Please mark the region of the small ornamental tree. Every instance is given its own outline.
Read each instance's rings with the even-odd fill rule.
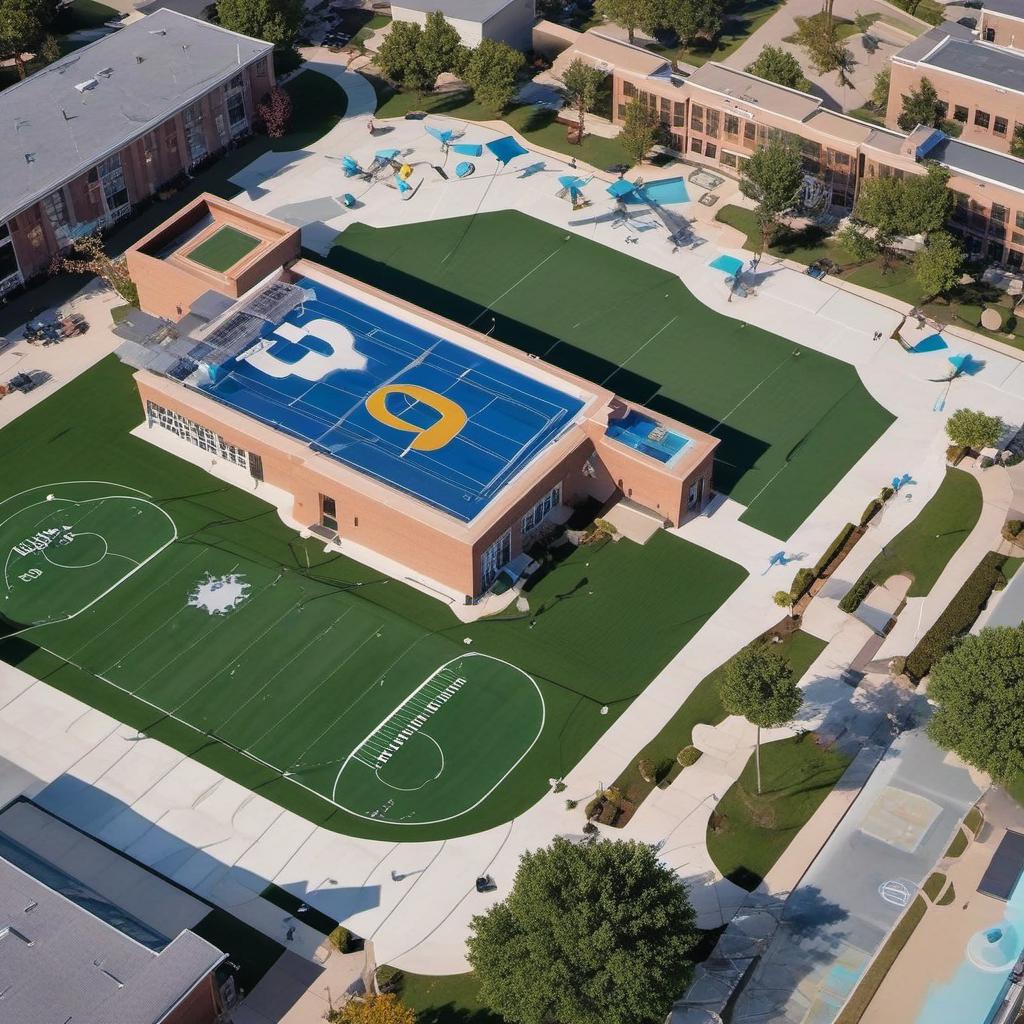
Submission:
[[[724,5],[721,0],[665,0],[662,16],[666,27],[673,29],[684,45],[713,42],[722,30]]]
[[[623,120],[623,126],[619,136],[619,141],[633,164],[641,164],[651,149],[657,142],[661,134],[656,113],[645,104],[635,97],[627,104]]]
[[[884,110],[887,108],[889,96],[891,79],[891,70],[887,65],[883,70],[877,73],[873,81],[873,85],[870,99],[873,106],[879,110]]]
[[[99,234],[91,234],[73,240],[69,247],[53,257],[49,270],[54,276],[60,273],[91,274],[100,278],[130,304],[138,306],[138,291],[128,272],[127,262],[124,256],[112,257],[107,253]]]
[[[865,262],[872,259],[878,252],[878,243],[863,228],[853,223],[849,223],[836,234],[836,241],[851,258],[857,262]]]
[[[806,92],[810,90],[810,83],[804,74],[801,66],[795,57],[787,51],[771,45],[765,45],[754,62],[746,67],[747,72],[780,85]]]
[[[798,205],[803,181],[802,161],[799,150],[793,145],[778,139],[772,139],[768,144],[755,151],[746,162],[741,172],[740,187],[742,194],[757,203],[755,212],[761,229],[763,250],[769,249],[782,223],[783,216]]]
[[[526,63],[523,54],[504,43],[485,39],[467,55],[461,76],[473,90],[475,98],[484,107],[499,114],[510,105],[516,94],[518,75]]]
[[[801,707],[802,697],[790,663],[778,651],[766,644],[748,646],[735,655],[727,664],[719,688],[719,694],[723,705],[730,714],[740,715],[757,727],[755,752],[758,796],[761,792],[760,729],[781,726],[792,720]]]
[[[625,29],[630,43],[635,42],[635,33],[637,28],[650,34],[663,25],[664,11],[661,0],[596,0],[594,7],[597,14]]]
[[[644,1024],[664,1019],[673,1001],[685,990],[692,974],[692,954],[700,936],[686,886],[674,871],[662,865],[653,845],[634,841],[601,840],[578,845],[558,836],[550,846],[523,854],[508,898],[472,919],[467,956],[479,979],[482,1002],[511,1024]]]
[[[925,295],[930,298],[943,295],[955,287],[959,280],[961,270],[966,258],[963,249],[947,231],[936,231],[929,235],[925,246],[915,254],[914,261],[915,276]]]
[[[1024,158],[1024,125],[1017,125],[1014,130],[1010,145],[1010,151],[1012,155],[1020,158]]]
[[[374,62],[386,78],[406,89],[424,92],[433,86],[433,80],[423,62],[421,44],[424,30],[416,23],[395,20],[391,22],[388,33],[379,48]]]
[[[599,91],[605,77],[601,71],[589,65],[580,58],[576,58],[568,66],[562,76],[562,85],[567,105],[576,111],[578,126],[578,142],[582,143],[585,126],[585,115],[593,109],[597,101]]]
[[[280,87],[276,87],[262,98],[257,108],[258,115],[265,128],[267,135],[272,138],[279,138],[285,135],[290,124],[293,111],[292,101],[287,91]]]
[[[990,416],[979,410],[962,408],[955,411],[948,419],[946,425],[947,434],[954,445],[971,449],[976,451],[996,445],[1006,430],[1005,423],[997,416]]]
[[[968,763],[1005,783],[1017,777],[1024,769],[1024,717],[1020,710],[1024,701],[1024,626],[1014,628],[984,629],[977,636],[966,635],[934,665],[929,676],[928,698],[939,706],[928,726],[929,736],[939,745],[953,750]]]
[[[418,56],[420,67],[431,86],[442,73],[457,73],[461,67],[464,49],[459,34],[439,10],[428,14],[418,44]]]
[[[401,1003],[394,994],[387,993],[378,995],[369,995],[351,1000],[342,1007],[329,1012],[326,1018],[329,1024],[416,1024],[416,1015],[413,1010]]]
[[[791,593],[786,591],[780,590],[773,595],[773,601],[776,606],[787,609],[792,613],[793,597]]]
[[[919,125],[930,127],[937,127],[942,120],[942,110],[937,92],[928,78],[923,76],[917,88],[910,91],[902,96],[902,110],[897,119],[897,123],[903,131],[911,132]]]

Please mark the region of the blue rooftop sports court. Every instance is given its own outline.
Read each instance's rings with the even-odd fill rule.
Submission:
[[[261,339],[221,365],[209,367],[209,377],[199,388],[212,397],[308,444],[312,448],[467,522],[474,520],[501,488],[571,423],[585,401],[462,345],[443,338],[320,282],[305,278],[298,282],[307,298],[278,324],[266,323]]]

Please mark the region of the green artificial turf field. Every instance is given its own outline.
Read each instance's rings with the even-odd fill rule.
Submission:
[[[229,225],[224,225],[187,255],[189,259],[209,269],[222,273],[229,269],[245,256],[259,246],[259,239]]]
[[[111,356],[6,427],[0,479],[12,482],[0,496],[0,549],[5,559],[2,658],[334,830],[395,840],[417,840],[468,833],[506,821],[541,797],[574,764],[745,577],[739,566],[663,532],[642,547],[625,540],[565,550],[529,588],[530,611],[464,625],[446,606],[290,532],[271,506],[128,433],[142,416],[130,371]]]
[[[894,419],[865,390],[853,366],[795,345],[775,335],[718,314],[696,300],[677,278],[630,257],[515,212],[503,212],[382,229],[355,223],[339,237],[327,261],[340,270],[493,336],[722,439],[716,466],[716,488],[748,507],[741,520],[782,539],[787,539]]]

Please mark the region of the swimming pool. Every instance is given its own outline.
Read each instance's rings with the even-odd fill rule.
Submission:
[[[635,205],[648,204],[666,205],[686,203],[690,201],[685,181],[682,177],[658,180],[646,183],[641,188],[630,193],[623,198],[627,204]]]
[[[630,411],[625,417],[610,421],[606,429],[606,436],[618,441],[639,452],[666,464],[674,460],[691,443],[690,439],[679,433],[660,426],[656,421],[635,411]]]

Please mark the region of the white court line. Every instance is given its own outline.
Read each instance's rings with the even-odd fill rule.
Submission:
[[[672,318],[650,337],[637,348],[627,359],[622,362],[600,382],[603,387],[616,373],[623,369],[645,348],[680,318],[678,315]]]

